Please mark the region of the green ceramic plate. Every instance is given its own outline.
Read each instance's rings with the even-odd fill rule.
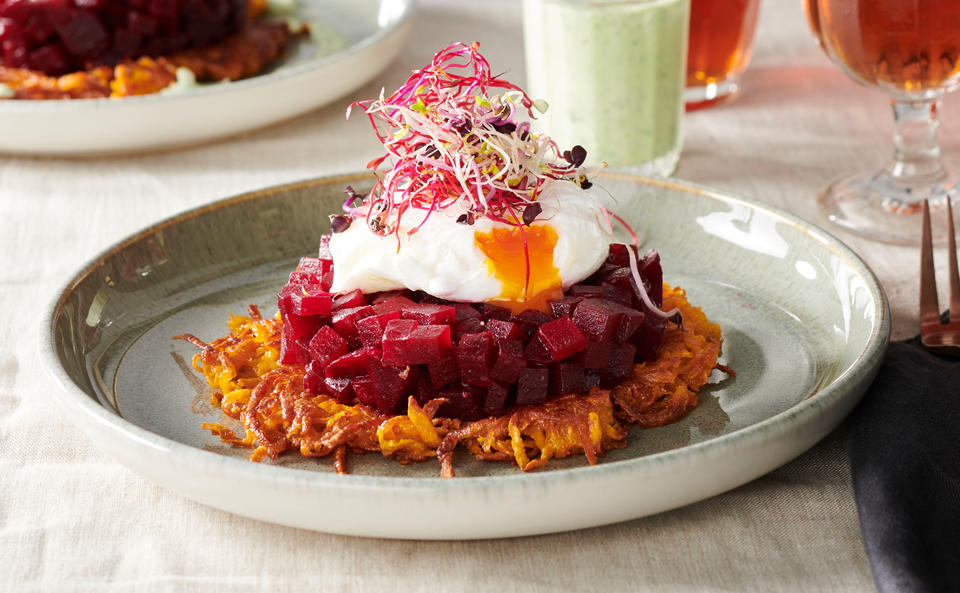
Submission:
[[[300,256],[315,253],[319,235],[329,229],[327,214],[338,209],[344,185],[369,186],[370,177],[358,174],[292,184],[224,200],[155,225],[108,250],[79,272],[52,304],[42,343],[51,371],[63,387],[62,404],[93,441],[143,476],[197,501],[255,518],[299,527],[360,535],[421,538],[480,538],[560,531],[629,519],[697,501],[747,482],[800,454],[832,430],[858,401],[877,371],[889,334],[889,313],[884,294],[867,266],[835,238],[799,219],[754,202],[678,182],[606,174],[595,190],[616,197],[613,207],[661,253],[667,282],[687,288],[688,298],[724,329],[723,359],[737,371],[737,378],[704,388],[699,405],[684,420],[665,428],[631,431],[629,447],[611,452],[592,468],[580,457],[551,462],[548,470],[524,474],[506,463],[479,463],[463,453],[454,459],[459,478],[441,481],[435,461],[406,467],[374,454],[352,457],[350,476],[333,475],[330,461],[283,456],[275,463],[250,463],[247,450],[228,448],[200,427],[201,422],[224,419],[209,403],[209,387],[189,368],[193,347],[170,337],[188,331],[207,341],[226,333],[228,311],[243,312],[249,303],[257,303],[266,315],[275,313],[275,294]]]

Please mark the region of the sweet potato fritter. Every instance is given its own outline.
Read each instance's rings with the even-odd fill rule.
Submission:
[[[212,398],[226,416],[241,421],[246,433],[241,437],[221,424],[205,422],[202,426],[228,444],[255,448],[251,458],[254,462],[295,448],[308,458],[334,454],[336,471],[345,473],[347,452],[377,452],[405,463],[439,457],[443,477],[453,477],[452,452],[461,444],[478,459],[512,461],[525,471],[545,466],[549,460],[582,453],[592,465],[605,451],[625,445],[630,423],[648,428],[676,422],[697,404],[696,391],[706,384],[717,362],[722,340],[719,326],[710,322],[700,309],[688,304],[683,290],[664,286],[664,309],[679,308],[684,320],[683,327],[668,325],[657,360],[635,366],[633,377],[611,391],[595,388],[585,395],[568,395],[537,405],[517,407],[502,416],[468,422],[435,416],[442,400],[434,400],[421,408],[411,396],[406,414],[383,415],[362,404],[346,405],[326,396],[316,396],[303,390],[304,366],[279,364],[280,321],[262,318],[256,307],[251,306],[249,317],[230,316],[230,334],[207,344],[190,335],[177,336],[201,347],[192,364],[217,391]]]
[[[127,60],[114,66],[98,66],[88,70],[55,77],[36,71],[0,66],[0,82],[14,90],[14,99],[30,99],[34,100],[121,97],[156,93],[172,84],[176,79],[177,67],[185,67],[193,71],[198,81],[207,82],[242,79],[258,74],[271,64],[284,56],[291,40],[306,33],[306,26],[293,31],[284,21],[251,21],[240,31],[218,43],[207,47],[186,50],[158,58],[143,57],[136,60]]]

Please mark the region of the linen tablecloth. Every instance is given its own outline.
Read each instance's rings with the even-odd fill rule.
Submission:
[[[843,427],[793,462],[727,494],[652,517],[584,531],[527,538],[473,542],[402,542],[334,536],[261,523],[194,503],[144,481],[89,444],[57,405],[36,349],[45,305],[64,281],[98,251],[156,220],[221,197],[274,184],[357,169],[378,153],[378,146],[362,117],[344,121],[346,98],[316,112],[252,134],[183,150],[115,158],[67,159],[0,158],[0,454],[0,590],[8,592],[47,591],[434,591],[653,591],[661,593],[703,591],[874,591],[854,505]],[[878,93],[851,83],[811,42],[798,0],[764,0],[753,63],[744,78],[742,97],[730,104],[688,114],[679,177],[752,197],[818,222],[815,193],[829,179],[854,170],[878,167],[890,155],[892,123],[886,100]],[[477,41],[497,71],[508,68],[510,80],[525,80],[518,1],[433,2],[420,4],[413,36],[390,69],[351,97],[367,98],[396,85],[450,40]],[[874,269],[888,292],[893,310],[895,339],[917,333],[916,249],[880,245],[838,232]],[[943,111],[942,145],[947,157],[957,154],[960,111],[949,97]]]

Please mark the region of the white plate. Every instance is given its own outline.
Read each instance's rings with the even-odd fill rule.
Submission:
[[[82,155],[154,149],[193,143],[247,131],[299,115],[328,103],[358,88],[387,66],[398,53],[411,28],[415,0],[299,0],[298,18],[308,22],[317,21],[328,27],[333,36],[342,36],[339,50],[323,56],[328,45],[303,40],[282,63],[267,73],[241,81],[203,86],[182,94],[100,99],[32,101],[0,100],[0,152],[43,155]]]
[[[202,421],[221,421],[219,409],[209,407],[209,388],[188,366],[194,348],[170,337],[188,331],[207,341],[226,333],[227,313],[256,302],[268,316],[276,311],[276,293],[299,255],[315,252],[318,235],[330,227],[326,214],[340,206],[343,186],[369,184],[369,175],[352,175],[283,186],[212,204],[150,227],[98,256],[68,284],[52,305],[42,341],[44,357],[63,390],[65,410],[98,446],[138,473],[191,499],[250,517],[303,528],[358,535],[406,538],[487,538],[568,530],[635,518],[704,499],[762,475],[806,450],[833,429],[858,401],[878,369],[889,333],[889,311],[880,285],[862,261],[833,237],[794,217],[755,202],[677,182],[608,175],[596,184],[618,198],[618,212],[661,251],[666,281],[686,287],[689,299],[724,329],[723,357],[737,372],[737,379],[703,389],[699,404],[683,421],[655,430],[632,429],[627,448],[611,451],[592,467],[581,457],[550,461],[546,470],[523,474],[511,464],[476,461],[462,451],[453,459],[458,478],[439,480],[436,460],[406,466],[372,453],[350,458],[352,476],[333,475],[330,460],[284,455],[274,464],[248,462],[249,450],[229,448],[199,427]]]

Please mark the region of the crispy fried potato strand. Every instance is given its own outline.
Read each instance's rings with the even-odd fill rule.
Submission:
[[[664,309],[679,307],[684,319],[683,327],[668,326],[657,361],[637,365],[631,378],[611,391],[595,388],[585,395],[568,395],[537,405],[518,407],[506,415],[469,422],[435,416],[444,400],[434,399],[422,407],[410,396],[405,414],[383,415],[362,404],[347,405],[327,396],[316,396],[303,389],[304,366],[279,364],[280,321],[262,318],[254,306],[248,316],[230,315],[230,334],[207,344],[190,335],[177,336],[200,348],[192,364],[218,392],[212,399],[228,417],[241,421],[247,433],[242,438],[221,424],[207,423],[201,425],[228,444],[253,448],[252,460],[274,459],[285,450],[297,450],[306,457],[334,456],[334,471],[345,473],[348,453],[377,452],[405,463],[438,457],[443,477],[454,477],[453,450],[462,445],[479,460],[511,461],[525,472],[544,467],[551,459],[583,454],[591,465],[608,450],[626,445],[628,422],[647,428],[676,421],[697,404],[696,391],[705,384],[716,365],[721,343],[720,329],[686,301],[684,290],[664,285]]]

